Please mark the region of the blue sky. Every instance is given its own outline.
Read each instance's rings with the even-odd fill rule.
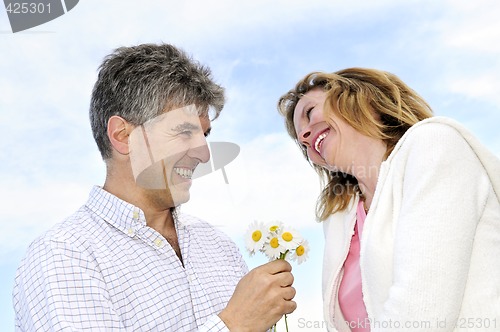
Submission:
[[[0,228],[0,331],[13,331],[13,315],[11,293],[15,270],[27,247],[34,238],[83,204],[92,185],[104,183],[104,167],[92,138],[88,121],[88,105],[91,91],[101,59],[116,47],[153,42],[168,42],[181,47],[201,62],[211,67],[216,80],[226,87],[228,102],[219,119],[214,122],[210,140],[235,142],[241,147],[240,155],[225,168],[230,183],[225,185],[222,173],[216,172],[195,181],[190,202],[182,209],[203,218],[222,228],[241,246],[243,233],[253,220],[269,221],[278,219],[299,229],[312,245],[310,261],[295,267],[298,309],[289,319],[290,327],[299,330],[298,322],[321,320],[321,283],[322,226],[314,221],[314,204],[320,187],[316,177],[286,134],[281,119],[276,110],[277,99],[307,73],[316,70],[333,71],[352,66],[372,67],[393,72],[404,80],[429,102],[436,114],[451,117],[463,123],[493,152],[500,156],[500,92],[500,22],[500,2],[493,0],[400,1],[396,0],[309,1],[219,0],[160,1],[84,0],[64,16],[24,32],[12,34],[5,11],[0,9],[0,197],[2,216]],[[262,257],[247,260],[251,268],[265,261]]]

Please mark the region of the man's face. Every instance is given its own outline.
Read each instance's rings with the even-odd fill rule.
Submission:
[[[191,177],[198,164],[208,162],[210,155],[206,140],[206,138],[210,130],[210,120],[206,117],[199,117],[194,104],[182,108],[169,111],[135,128],[132,132],[129,139],[131,165],[134,177],[138,186],[144,188],[155,201],[155,203],[167,208],[177,206],[189,200],[189,191],[192,181]]]

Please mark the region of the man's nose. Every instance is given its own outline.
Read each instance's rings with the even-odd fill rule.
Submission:
[[[201,135],[194,140],[193,139],[193,143],[191,146],[190,150],[188,151],[188,155],[193,158],[197,159],[201,163],[205,163],[209,161],[210,159],[210,152],[209,150],[207,141],[204,135]]]

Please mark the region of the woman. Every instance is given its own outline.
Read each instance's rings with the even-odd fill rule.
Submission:
[[[426,102],[394,74],[372,69],[351,68],[332,73],[311,73],[298,82],[292,90],[280,98],[278,107],[285,120],[288,133],[300,146],[307,160],[311,163],[325,184],[317,205],[317,216],[324,224],[325,246],[323,273],[324,315],[331,331],[455,331],[499,331],[500,324],[500,161],[459,124],[447,118],[435,117]]]

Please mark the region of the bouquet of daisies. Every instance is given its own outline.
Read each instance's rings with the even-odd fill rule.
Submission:
[[[308,242],[293,228],[285,226],[280,222],[276,221],[265,224],[260,222],[254,221],[249,227],[245,237],[245,245],[251,256],[255,254],[258,250],[263,253],[271,260],[279,259],[297,261],[299,265],[306,260],[308,256],[309,248]],[[288,331],[287,316],[285,314],[285,321],[286,331]],[[274,325],[274,331],[276,331],[276,325]]]
[[[294,229],[290,227],[284,226],[281,222],[277,221],[265,224],[260,222],[254,221],[249,227],[245,237],[245,243],[250,255],[254,255],[257,251],[264,253],[270,260],[279,259],[285,259],[289,258],[293,261],[297,261],[299,265],[306,260],[308,256],[309,246],[307,241]]]

